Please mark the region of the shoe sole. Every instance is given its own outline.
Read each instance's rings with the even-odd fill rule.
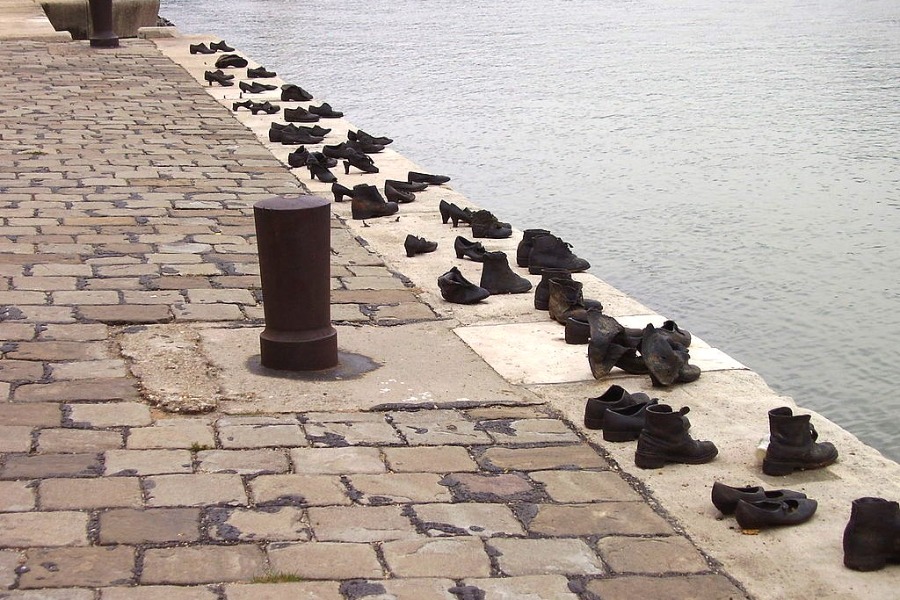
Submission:
[[[795,471],[800,470],[812,470],[826,467],[836,462],[837,457],[820,463],[812,464],[793,462],[781,462],[764,459],[762,469],[764,474],[772,476],[783,476],[791,474]]]
[[[718,449],[710,455],[701,457],[674,460],[655,454],[645,454],[636,452],[635,457],[635,465],[642,469],[656,469],[664,467],[667,464],[704,464],[713,460],[718,455]]]

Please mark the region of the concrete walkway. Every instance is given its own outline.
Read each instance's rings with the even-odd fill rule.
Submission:
[[[5,342],[0,363],[0,567],[0,598],[65,600],[498,599],[891,597],[893,571],[862,575],[842,569],[834,545],[847,514],[824,515],[805,529],[744,537],[716,518],[707,498],[714,478],[742,485],[757,466],[745,450],[759,438],[748,425],[741,438],[711,423],[739,420],[733,412],[713,421],[722,391],[752,399],[756,412],[781,402],[756,375],[699,341],[697,354],[707,372],[698,384],[662,393],[665,401],[691,403],[693,423],[724,450],[718,464],[628,474],[633,445],[605,446],[577,425],[584,400],[608,387],[585,376],[584,349],[562,345],[560,329],[529,308],[530,294],[463,308],[440,301],[433,282],[451,263],[473,268],[452,256],[453,231],[435,216],[438,199],[467,202],[449,188],[432,188],[402,210],[400,222],[344,223],[349,207],[336,204],[332,232],[332,312],[345,358],[366,362],[374,370],[342,379],[273,373],[259,367],[257,338],[262,317],[251,205],[260,199],[307,190],[283,165],[288,149],[260,141],[274,118],[229,111],[238,89],[201,88],[198,82],[215,57],[189,56],[187,46],[199,38],[128,42],[118,50],[96,51],[84,43],[3,42],[0,54],[12,72],[0,94],[0,283],[0,336]],[[896,497],[896,467],[827,422],[819,431],[852,455],[841,466],[779,484],[808,491],[849,511],[848,494]],[[651,311],[594,278],[585,277],[587,288],[617,316],[656,320]],[[342,176],[345,185],[402,177],[416,165],[390,151],[376,157],[381,174]],[[438,254],[406,260],[400,246],[407,231],[440,241]],[[823,546],[824,566],[791,563],[812,553],[803,543]],[[833,484],[867,468],[877,473],[841,492]],[[350,124],[340,119],[326,142],[340,142]],[[620,376],[615,380],[634,392],[650,382]],[[517,239],[496,245],[512,252]]]

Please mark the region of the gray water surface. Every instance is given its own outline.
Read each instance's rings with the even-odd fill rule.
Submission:
[[[900,411],[894,378],[900,374],[900,294],[897,271],[900,254],[900,6],[896,0],[735,1],[731,0],[574,0],[561,2],[460,0],[231,0],[163,0],[160,12],[186,33],[212,33],[335,107],[368,132],[395,138],[394,148],[436,173],[450,175],[457,190],[519,228],[547,227],[574,245],[574,251],[592,262],[591,272],[657,310],[760,373],[774,389],[829,417],[891,457],[900,460],[900,439],[894,419]]]

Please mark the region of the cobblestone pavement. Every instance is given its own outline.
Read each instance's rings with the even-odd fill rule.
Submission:
[[[83,43],[4,42],[0,52],[10,75],[0,93],[0,350],[0,598],[31,600],[455,599],[532,598],[731,598],[745,595],[565,421],[541,407],[489,407],[374,412],[180,416],[163,413],[146,405],[115,340],[123,328],[176,321],[225,326],[262,322],[251,205],[262,198],[304,191],[297,181],[251,134],[150,43],[126,40],[120,50],[96,52]],[[397,275],[335,220],[333,224],[332,312],[333,320],[373,326],[436,318]]]

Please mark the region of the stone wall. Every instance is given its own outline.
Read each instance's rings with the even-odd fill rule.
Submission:
[[[74,39],[90,39],[92,32],[89,5],[88,0],[40,0],[40,4],[49,20],[57,31],[68,30]],[[159,0],[113,0],[113,25],[114,31],[120,38],[137,37],[139,28],[156,26],[160,4]]]

